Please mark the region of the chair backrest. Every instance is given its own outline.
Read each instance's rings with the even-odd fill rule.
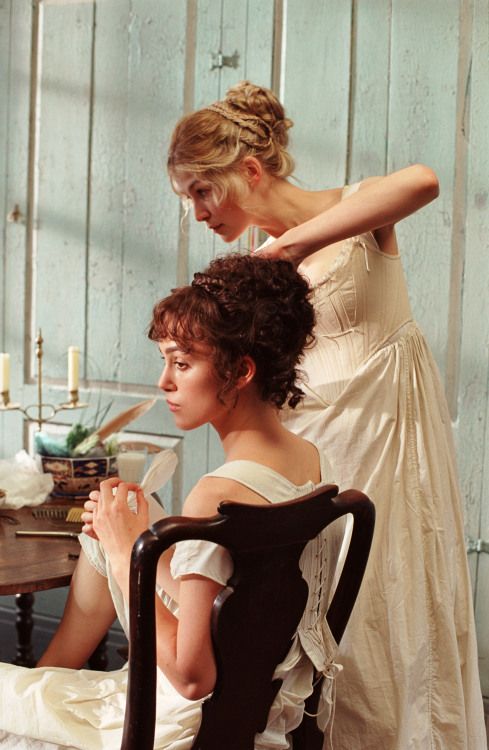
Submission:
[[[154,598],[157,562],[163,551],[177,542],[188,539],[205,539],[227,547],[233,559],[234,571],[228,583],[215,600],[212,619],[212,634],[217,666],[217,681],[212,696],[203,703],[201,726],[192,746],[192,750],[220,750],[227,747],[236,750],[253,750],[255,735],[265,729],[270,708],[281,682],[272,678],[276,667],[285,658],[307,602],[308,589],[299,569],[299,559],[306,544],[331,522],[348,513],[353,514],[354,524],[350,545],[339,582],[327,613],[327,619],[333,635],[339,643],[353,607],[366,565],[373,533],[375,510],[369,498],[353,489],[339,494],[336,485],[328,485],[299,499],[283,503],[258,506],[229,502],[221,503],[216,516],[208,519],[192,519],[181,516],[163,519],[139,537],[132,551],[130,582],[130,627],[129,676],[122,750],[149,750],[153,748],[156,694],[156,648]],[[294,750],[322,748],[322,736],[309,719],[294,736]]]

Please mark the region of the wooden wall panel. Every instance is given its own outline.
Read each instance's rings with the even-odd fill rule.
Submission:
[[[84,349],[86,353],[86,377],[93,381],[118,381],[120,377],[123,268],[125,239],[125,204],[128,199],[127,168],[128,59],[130,0],[109,0],[97,5],[95,18],[96,26],[92,65],[92,84],[93,104],[89,184],[89,208],[87,262],[88,270],[86,331],[84,339]]]
[[[385,174],[387,158],[389,99],[391,23],[391,0],[377,0],[373,3],[358,2],[354,5],[353,28],[354,47],[352,53],[349,145],[347,183],[353,183],[366,177]]]
[[[460,353],[460,369],[457,435],[462,484],[466,515],[466,527],[470,537],[489,541],[489,281],[489,152],[487,134],[487,114],[489,110],[489,19],[488,4],[483,0],[475,0],[473,8],[472,62],[467,100],[466,137],[468,141],[467,205],[462,310],[462,335]],[[473,575],[476,580],[476,609],[483,690],[489,696],[489,554],[469,555]]]
[[[296,160],[295,176],[308,188],[319,189],[329,186],[339,186],[346,182],[350,81],[350,49],[352,20],[351,0],[345,0],[339,4],[336,0],[326,0],[310,4],[306,13],[302,0],[290,0],[285,4],[284,35],[282,46],[284,63],[281,70],[280,83],[280,94],[289,116],[295,123],[291,132],[291,148]]]
[[[244,42],[244,54],[243,77],[260,85],[271,86],[272,82],[273,50],[274,40],[275,8],[275,0],[247,0],[246,36]]]
[[[0,102],[4,103],[0,110],[0,175],[7,175],[8,147],[8,129],[9,93],[10,43],[10,3],[6,0],[0,0]],[[0,275],[0,289],[4,290],[5,280],[4,275],[5,253],[5,238],[6,218],[8,213],[13,207],[9,209],[6,194],[7,187],[5,179],[0,179]],[[3,295],[0,304],[0,350],[4,352],[4,302]]]
[[[9,16],[10,50],[7,84],[10,93],[8,106],[6,110],[6,134],[9,141],[1,146],[6,148],[5,172],[2,178],[5,188],[5,206],[10,211],[15,205],[19,206],[21,217],[20,221],[5,224],[4,245],[4,275],[2,291],[2,304],[4,313],[2,336],[5,350],[11,354],[11,377],[10,388],[12,400],[23,401],[25,394],[25,372],[28,368],[27,357],[29,353],[29,332],[26,328],[24,311],[26,306],[25,290],[28,271],[26,267],[26,223],[28,219],[28,199],[26,191],[28,180],[30,85],[31,55],[31,31],[33,24],[33,9],[30,2],[11,3],[4,10],[4,18]],[[23,422],[17,413],[1,415],[0,450],[2,456],[12,456],[23,444]]]
[[[178,206],[170,195],[165,174],[162,147],[170,126],[180,111],[183,92],[186,16],[184,3],[175,3],[171,0],[145,0],[137,10],[133,7],[130,20],[129,65],[129,77],[126,157],[127,169],[122,297],[121,380],[126,383],[153,384],[154,347],[145,346],[144,334],[154,302],[176,284],[176,264],[178,244]],[[157,23],[162,15],[165,19],[165,24]]]
[[[31,131],[34,166],[34,192],[32,239],[33,297],[32,324],[35,329],[41,327],[46,343],[44,365],[51,377],[65,379],[67,370],[66,354],[69,344],[82,347],[85,327],[87,277],[86,273],[87,217],[89,179],[89,151],[91,124],[91,67],[94,5],[89,3],[80,4],[54,5],[41,3],[37,43],[39,66],[34,117],[39,125],[35,133]],[[65,54],[67,34],[70,40],[70,55]]]
[[[397,226],[408,279],[411,299],[416,318],[425,332],[439,365],[443,371],[448,333],[448,294],[450,286],[451,237],[454,171],[459,9],[457,0],[446,2],[437,0],[422,5],[393,0],[392,17],[387,171],[391,171],[411,163],[422,162],[432,167],[438,175],[441,187],[439,200]]]

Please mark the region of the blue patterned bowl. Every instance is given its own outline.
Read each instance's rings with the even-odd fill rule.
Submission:
[[[40,456],[43,473],[52,473],[54,485],[52,495],[63,496],[86,496],[93,490],[98,489],[100,482],[109,477],[117,474],[116,456],[98,457],[82,457],[70,458],[50,456]]]

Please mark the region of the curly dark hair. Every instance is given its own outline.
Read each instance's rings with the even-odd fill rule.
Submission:
[[[174,289],[171,294],[155,305],[148,333],[149,338],[154,341],[172,339],[184,350],[191,351],[193,341],[203,342],[211,347],[214,367],[222,383],[220,398],[233,391],[240,372],[240,361],[246,354],[254,360],[256,367],[255,381],[262,399],[281,408],[286,403],[293,409],[304,396],[297,384],[299,374],[297,369],[305,348],[313,342],[314,312],[310,299],[310,287],[290,262],[234,253],[214,259],[203,272],[195,274],[191,285]]]

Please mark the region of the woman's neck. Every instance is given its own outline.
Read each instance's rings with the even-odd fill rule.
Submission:
[[[274,406],[255,399],[248,399],[245,394],[241,393],[235,408],[231,409],[227,416],[218,423],[212,423],[218,433],[227,461],[245,458],[250,459],[261,455],[264,449],[279,442],[286,431],[279,419],[278,411]]]
[[[274,237],[279,237],[286,231],[305,222],[328,208],[336,201],[330,190],[314,191],[305,190],[283,179],[264,175],[262,179],[251,195],[250,200],[249,212],[252,218],[252,223],[259,227],[268,234]]]

